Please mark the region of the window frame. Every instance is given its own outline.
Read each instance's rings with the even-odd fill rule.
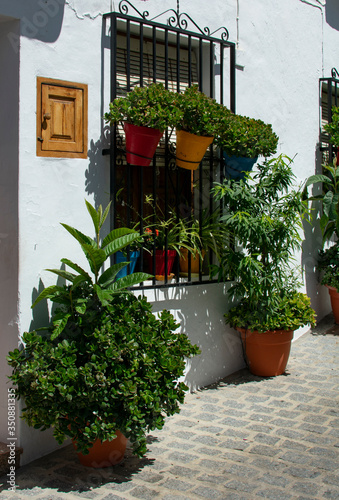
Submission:
[[[152,54],[146,53],[153,65],[153,82],[163,81],[157,78],[157,46],[162,43],[165,56],[165,87],[173,91],[173,82],[168,75],[168,50],[176,51],[176,91],[183,91],[182,84],[180,62],[180,52],[186,50],[188,62],[187,87],[195,83],[192,79],[192,53],[196,55],[198,89],[235,111],[236,94],[235,87],[235,43],[228,41],[228,31],[224,26],[211,33],[208,28],[200,29],[190,16],[169,10],[148,21],[148,12],[141,13],[128,1],[122,0],[119,5],[119,12],[104,14],[104,32],[110,33],[110,102],[119,97],[118,80],[119,63],[117,59],[118,49],[118,37],[126,35],[126,67],[130,68],[131,48],[131,39],[137,37],[139,44],[139,86],[149,83],[149,75],[145,76],[143,56],[145,40],[152,46]],[[199,190],[196,191],[197,205],[200,221],[203,208],[203,191],[212,187],[214,181],[223,181],[223,160],[221,155],[212,145],[195,174],[198,178]],[[111,129],[111,140],[109,149],[105,149],[102,153],[110,156],[110,193],[112,205],[111,216],[111,228],[115,228],[117,215],[116,198],[117,187],[116,168],[122,161],[121,137],[118,126],[114,125]],[[199,280],[192,280],[190,267],[187,279],[181,279],[177,268],[175,282],[169,283],[166,275],[163,282],[159,283],[153,278],[152,284],[145,283],[133,288],[148,289],[214,283],[218,280],[205,279],[200,270]],[[165,152],[157,150],[153,163],[153,178],[156,179],[156,172],[160,161],[165,166],[165,186],[168,181],[168,171],[176,164],[169,138],[169,134],[165,132]],[[132,90],[130,69],[127,69],[126,84],[127,91]],[[162,24],[157,21],[161,16],[167,16],[167,24]],[[213,200],[209,194],[208,207],[211,213],[213,207]],[[127,164],[126,178],[131,178],[131,166]],[[139,17],[130,16],[128,12],[130,7]],[[204,174],[208,178],[207,183],[203,185]],[[229,63],[228,69],[224,68],[227,58]],[[229,80],[229,87],[225,87],[225,79]],[[218,32],[221,38],[212,36]],[[187,26],[192,26],[194,31],[189,30]],[[141,217],[143,216],[141,203]],[[130,193],[126,196],[129,200]]]

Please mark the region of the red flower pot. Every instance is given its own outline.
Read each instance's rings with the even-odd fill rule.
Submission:
[[[163,134],[160,130],[142,126],[138,126],[125,122],[124,127],[126,138],[126,157],[129,164],[141,166],[149,166],[154,155],[158,144]]]
[[[158,276],[170,275],[174,262],[176,255],[176,250],[167,250],[167,273],[165,270],[165,250],[155,250],[155,270],[153,270],[153,255],[148,253],[147,252],[148,268],[150,273]]]
[[[245,353],[251,373],[261,376],[268,377],[280,375],[284,373],[288,362],[293,335],[293,331],[278,330],[276,331],[269,331],[262,333],[254,332],[241,328],[236,329],[240,331]]]

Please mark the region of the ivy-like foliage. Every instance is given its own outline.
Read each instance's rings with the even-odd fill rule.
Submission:
[[[54,340],[40,336],[37,332],[25,333],[22,338],[26,348],[9,353],[8,360],[14,371],[10,378],[16,389],[16,396],[25,398],[25,406],[21,415],[31,427],[43,430],[53,426],[55,439],[61,444],[67,436],[76,440],[78,450],[86,454],[92,443],[98,438],[103,441],[114,439],[118,428],[133,444],[134,452],[141,457],[146,451],[146,432],[164,427],[165,416],[179,412],[179,403],[183,402],[187,386],[176,381],[184,374],[185,358],[200,353],[198,346],[193,346],[185,334],[174,333],[178,326],[169,312],[164,310],[157,320],[146,298],[137,298],[132,295],[115,295],[109,304],[102,306],[96,301],[94,295],[90,293],[86,313],[76,321],[69,322],[60,337]]]
[[[287,329],[294,330],[308,323],[313,324],[316,318],[307,297],[299,293],[298,272],[291,270],[291,262],[295,251],[301,248],[302,218],[307,214],[307,203],[303,201],[301,189],[291,189],[295,178],[292,171],[289,158],[281,155],[277,158],[267,160],[258,166],[258,172],[239,181],[226,180],[221,184],[216,184],[214,188],[215,199],[223,201],[226,213],[222,218],[234,244],[225,249],[220,266],[214,269],[220,278],[235,280],[229,290],[230,297],[241,302],[226,315],[226,320],[231,326],[260,331]]]
[[[125,228],[113,230],[101,242],[100,231],[109,211],[109,205],[104,212],[100,206],[98,210],[86,202],[96,232],[96,241],[67,224],[62,225],[79,243],[87,258],[90,269],[89,273],[71,260],[62,258],[62,262],[77,273],[55,269],[49,270],[71,283],[67,285],[48,287],[41,293],[33,305],[47,298],[59,305],[52,318],[52,323],[37,331],[24,333],[22,347],[9,353],[7,360],[13,371],[10,377],[17,397],[26,400],[22,416],[30,426],[43,430],[53,427],[56,440],[61,444],[68,435],[77,442],[77,448],[85,454],[96,439],[111,440],[116,437],[116,430],[120,430],[133,444],[135,453],[141,456],[146,452],[146,432],[163,426],[165,417],[179,411],[178,403],[183,402],[186,386],[176,381],[184,374],[185,358],[200,353],[198,346],[193,346],[186,335],[175,333],[178,327],[171,314],[164,310],[156,320],[146,298],[137,298],[125,289],[151,277],[144,273],[134,273],[117,280],[116,275],[128,262],[114,264],[101,273],[102,266],[111,255],[141,238],[138,232]]]

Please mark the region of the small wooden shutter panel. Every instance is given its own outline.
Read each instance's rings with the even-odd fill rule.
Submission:
[[[87,86],[82,84],[38,78],[38,98],[37,121],[37,154],[40,156],[63,157],[70,157],[87,158]]]

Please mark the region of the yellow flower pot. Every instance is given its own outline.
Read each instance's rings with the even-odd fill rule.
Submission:
[[[190,170],[196,170],[201,162],[206,151],[208,147],[213,141],[215,137],[210,137],[194,135],[182,130],[177,130],[176,133],[177,138],[176,151],[176,162],[177,166]]]

